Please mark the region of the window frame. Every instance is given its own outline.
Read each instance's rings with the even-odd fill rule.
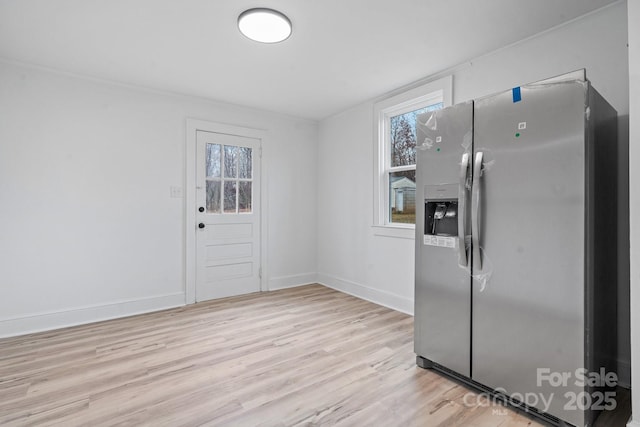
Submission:
[[[416,165],[410,165],[391,167],[390,117],[399,115],[440,103],[445,107],[452,105],[452,76],[447,76],[430,82],[379,101],[374,104],[374,124],[375,128],[374,137],[374,220],[373,224],[374,234],[378,235],[411,239],[415,238],[414,234],[415,224],[391,223],[389,204],[390,199],[389,182],[390,173],[416,169]]]

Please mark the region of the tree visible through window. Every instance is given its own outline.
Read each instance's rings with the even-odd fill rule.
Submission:
[[[415,224],[416,190],[415,178],[416,170],[416,123],[420,114],[442,108],[443,103],[441,102],[401,114],[389,117],[389,166],[387,171],[389,187],[388,192],[389,208],[389,223],[396,223]]]
[[[206,147],[206,195],[207,213],[219,214],[252,213],[252,148],[208,143]]]

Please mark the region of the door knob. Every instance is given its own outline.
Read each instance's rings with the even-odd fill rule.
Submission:
[[[199,207],[198,210],[200,212],[204,212],[205,211],[204,207]]]
[[[198,226],[200,229],[205,228],[205,224],[203,223],[199,223]]]

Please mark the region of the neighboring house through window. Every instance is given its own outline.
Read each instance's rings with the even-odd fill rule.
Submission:
[[[413,237],[413,229],[415,225],[415,208],[421,197],[416,192],[415,176],[416,172],[416,124],[420,114],[442,108],[451,104],[451,88],[452,78],[449,76],[385,99],[375,104],[375,120],[377,124],[375,177],[374,188],[375,207],[374,216],[374,225],[388,230],[377,230],[382,234],[400,237]]]

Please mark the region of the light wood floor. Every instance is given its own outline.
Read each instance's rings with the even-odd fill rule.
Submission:
[[[466,406],[464,399],[469,389],[434,372],[416,367],[413,349],[413,317],[316,285],[293,289],[219,300],[166,311],[32,335],[0,340],[0,425],[46,425],[253,426],[337,425],[342,426],[539,426],[543,425],[513,410],[486,406]],[[618,426],[612,415],[606,426]]]

